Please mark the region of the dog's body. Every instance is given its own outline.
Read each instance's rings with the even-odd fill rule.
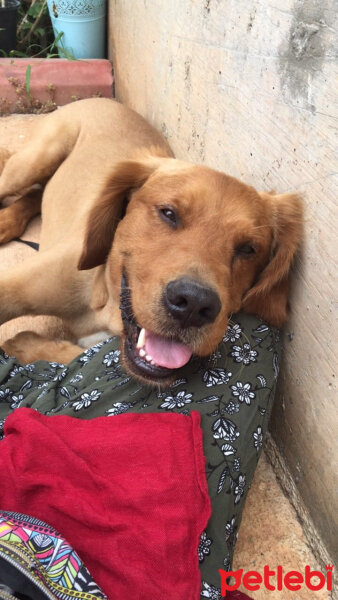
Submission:
[[[131,157],[137,148],[163,144],[163,154],[170,156],[170,149],[159,134],[145,123],[143,119],[116,102],[102,100],[98,105],[96,100],[68,105],[61,110],[53,113],[39,123],[29,144],[7,162],[0,181],[0,198],[19,192],[35,183],[43,183],[44,179],[51,177],[44,190],[42,208],[42,223],[39,255],[30,261],[29,270],[26,263],[9,276],[8,284],[1,285],[1,293],[11,294],[9,282],[14,282],[16,306],[12,303],[12,295],[7,303],[1,295],[0,322],[27,312],[33,314],[54,314],[69,322],[69,328],[75,339],[99,330],[120,328],[111,321],[110,306],[103,312],[90,309],[93,282],[97,273],[97,268],[82,273],[77,267],[82,251],[89,213],[99,201],[108,179],[118,162]],[[20,294],[24,295],[23,304],[31,294],[31,305],[21,309],[19,305]],[[3,221],[4,216],[0,211],[0,221],[4,235],[8,234],[9,224]],[[8,241],[0,235],[0,242]],[[51,278],[55,284],[51,289]],[[11,236],[16,238],[16,231]]]
[[[0,273],[0,323],[24,314],[46,314],[58,316],[64,320],[73,340],[103,330],[126,334],[124,355],[129,369],[142,378],[156,381],[168,379],[170,371],[183,365],[192,353],[207,356],[220,341],[230,314],[242,308],[257,313],[274,325],[280,326],[285,319],[288,271],[301,234],[301,205],[297,196],[261,194],[232,178],[205,167],[190,165],[172,158],[171,150],[165,140],[137,114],[112,100],[92,99],[71,104],[42,119],[28,145],[7,160],[0,178],[0,199],[13,194],[23,193],[23,198],[7,209],[0,210],[0,244],[18,236],[31,216],[38,212],[40,200],[36,191],[25,193],[34,184],[47,182],[43,195],[40,251],[30,261],[18,266],[9,273]],[[25,332],[5,345],[5,351],[14,351],[27,362],[40,358],[67,362],[82,350],[71,343],[55,343]],[[146,360],[138,351],[151,350],[159,360]],[[124,218],[120,221],[123,204],[128,199],[129,204]],[[118,304],[122,288],[122,319]]]

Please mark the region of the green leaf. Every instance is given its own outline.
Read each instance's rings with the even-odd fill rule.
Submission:
[[[59,32],[54,41],[53,45],[55,45],[56,46],[61,39],[63,37],[64,33],[62,30],[61,32]]]
[[[18,57],[23,58],[27,57],[27,55],[26,53],[15,50],[11,50],[13,51],[10,51],[10,55],[13,56],[14,56]]]
[[[39,14],[41,10],[42,6],[42,3],[40,2],[36,2],[35,4],[31,5],[27,13],[28,15],[34,17],[32,18],[36,18]]]
[[[31,65],[28,65],[26,71],[25,84],[26,88],[26,92],[29,103],[31,102],[30,88],[31,80]]]
[[[59,51],[67,60],[71,61],[76,59],[73,54],[72,54],[64,48],[62,47],[57,46],[57,47]]]
[[[29,55],[29,56],[34,55],[35,55],[36,52],[41,52],[41,47],[39,44],[33,43],[29,45],[26,50]]]

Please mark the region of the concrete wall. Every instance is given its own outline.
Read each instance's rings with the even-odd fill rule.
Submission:
[[[307,233],[302,256],[296,265],[292,298],[292,314],[284,335],[285,353],[279,396],[271,427],[278,446],[284,456],[301,495],[328,548],[332,562],[338,559],[337,530],[338,499],[337,494],[338,418],[335,374],[338,350],[334,339],[336,258],[335,189],[337,165],[334,156],[334,128],[337,122],[337,63],[334,56],[335,41],[334,0],[248,0],[172,0],[166,3],[155,0],[110,0],[109,48],[115,67],[117,97],[146,117],[165,134],[178,157],[204,163],[232,174],[261,189],[279,191],[301,190],[305,193],[307,208]]]

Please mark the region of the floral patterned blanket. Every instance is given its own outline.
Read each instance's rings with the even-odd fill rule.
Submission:
[[[193,410],[201,412],[204,452],[207,460],[206,473],[212,507],[212,516],[201,538],[198,552],[202,577],[201,598],[221,600],[219,569],[230,570],[235,545],[245,499],[252,480],[264,439],[273,402],[279,362],[279,333],[253,316],[240,313],[233,317],[217,350],[207,359],[194,358],[182,369],[181,376],[167,389],[155,389],[141,384],[124,372],[120,361],[119,338],[111,338],[92,347],[67,365],[40,361],[30,365],[23,366],[0,351],[0,437],[7,414],[19,407],[30,407],[46,415],[69,415],[83,419],[91,419],[98,416],[112,417],[127,412],[172,412],[186,414]]]

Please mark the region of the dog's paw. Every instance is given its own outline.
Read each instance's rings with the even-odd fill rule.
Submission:
[[[0,244],[4,244],[12,240],[21,236],[25,230],[26,226],[26,220],[22,217],[16,208],[14,204],[0,210]]]
[[[32,361],[37,359],[31,357],[36,354],[36,350],[44,339],[35,332],[28,331],[24,331],[17,334],[12,338],[6,341],[2,346],[2,348],[8,356],[12,356],[16,357],[21,364],[27,364]]]
[[[6,341],[2,346],[7,355],[16,357],[21,364],[26,364],[41,360],[66,364],[70,362],[77,356],[83,352],[82,348],[71,343],[65,340],[51,340],[31,331],[25,331],[19,333],[12,338]]]

